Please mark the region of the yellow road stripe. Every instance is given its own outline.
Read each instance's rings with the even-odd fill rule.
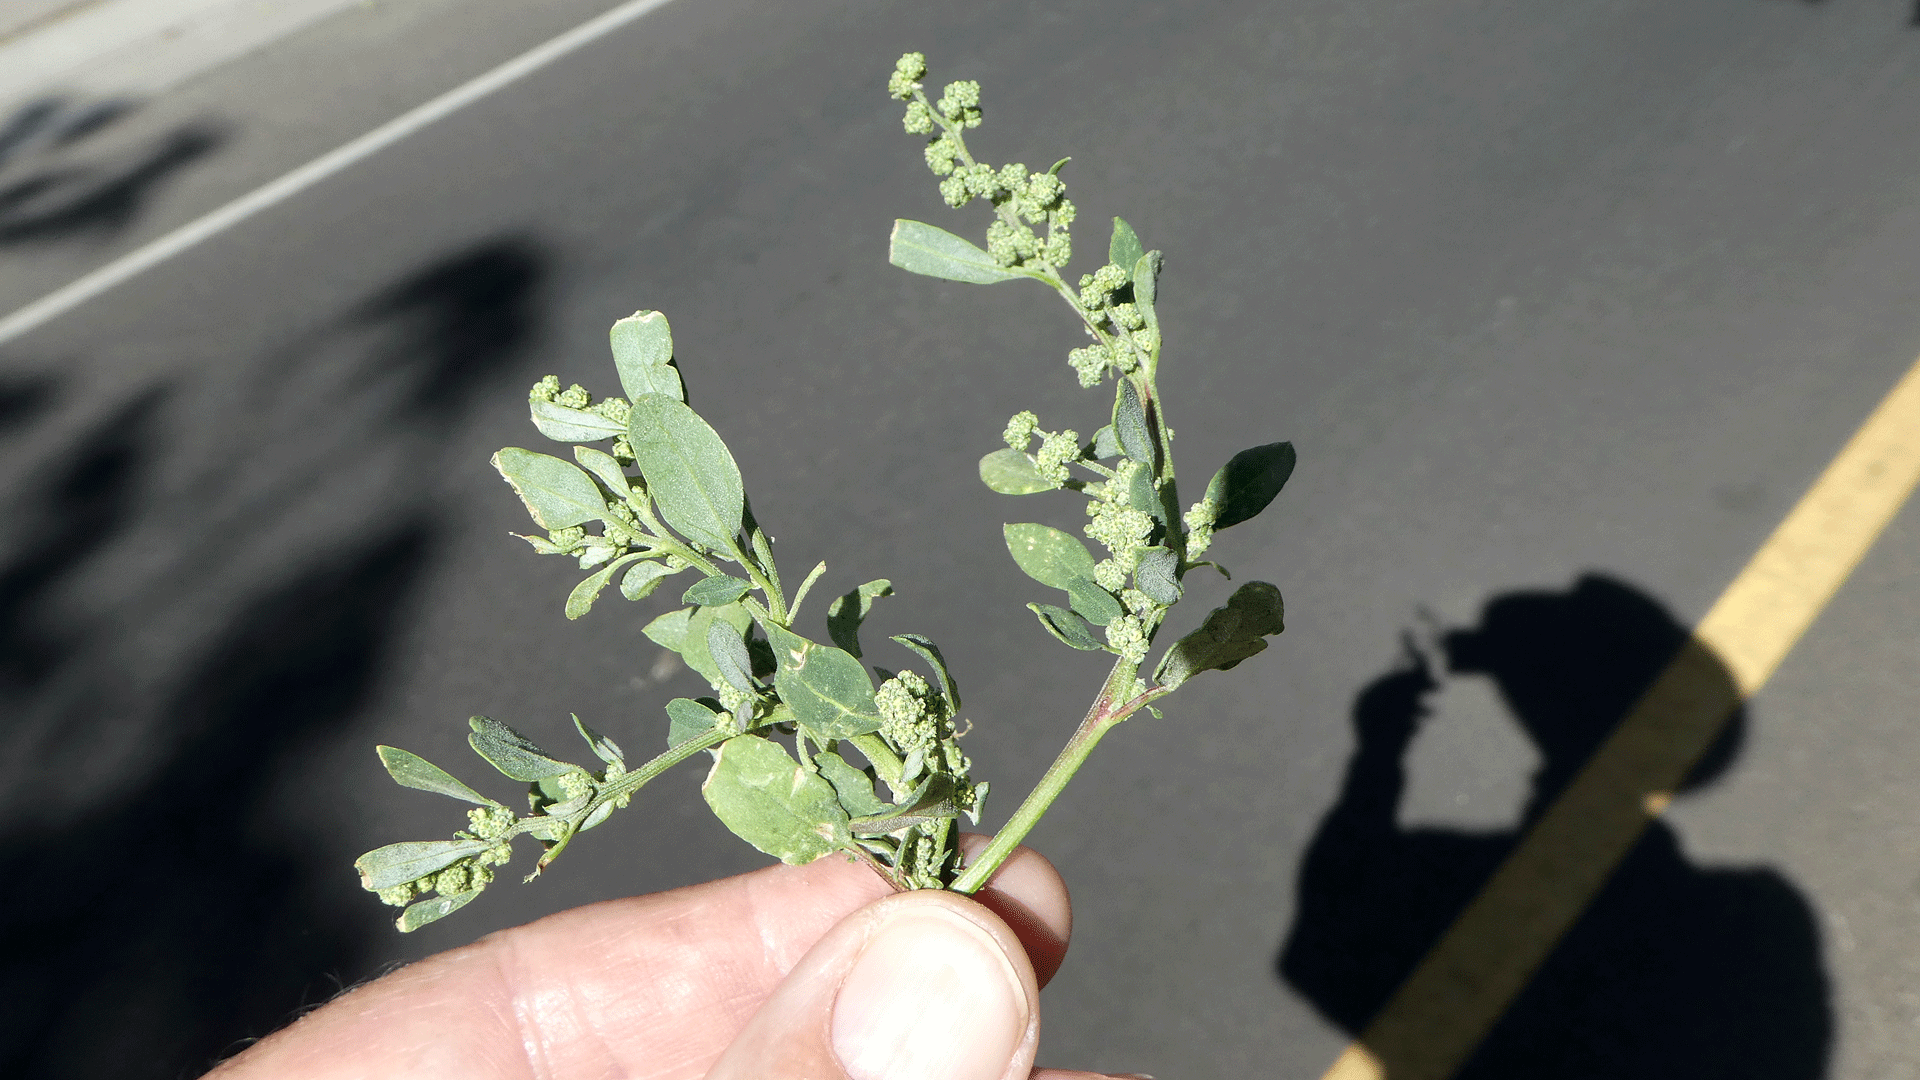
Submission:
[[[1920,364],[1918,360],[1880,404],[1707,613],[1686,645],[1363,1032],[1324,1075],[1323,1080],[1449,1080],[1461,1067],[1585,908],[1739,705],[1767,681],[1920,483]]]

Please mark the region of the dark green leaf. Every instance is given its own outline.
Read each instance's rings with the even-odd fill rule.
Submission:
[[[1123,451],[1112,424],[1107,424],[1096,430],[1091,443],[1091,453],[1097,459],[1111,459],[1122,455]]]
[[[860,836],[880,836],[915,825],[922,825],[958,817],[960,812],[954,801],[955,785],[951,776],[936,774],[928,777],[906,802],[900,805],[888,807],[882,812],[854,819],[849,824],[850,832]]]
[[[1126,613],[1118,600],[1090,578],[1075,578],[1068,582],[1067,589],[1072,610],[1096,626],[1105,626]]]
[[[818,773],[833,786],[843,807],[852,818],[883,813],[891,806],[875,794],[873,777],[865,770],[855,768],[836,753],[824,752],[815,756],[814,762]]]
[[[1118,442],[1127,456],[1152,471],[1154,467],[1154,447],[1148,423],[1140,399],[1131,379],[1122,378],[1120,382],[1119,393],[1117,397],[1113,424]]]
[[[768,628],[778,666],[774,684],[782,699],[812,736],[820,741],[843,739],[877,730],[880,722],[874,700],[874,687],[863,665],[846,651],[812,642],[777,626]]]
[[[363,854],[354,862],[363,887],[369,891],[377,891],[417,880],[493,847],[493,841],[477,840],[438,840],[391,844]]]
[[[753,689],[753,679],[751,673],[752,661],[741,632],[722,620],[713,620],[708,627],[706,638],[709,653],[716,668],[725,682],[740,691],[749,692]]]
[[[1132,275],[1134,301],[1136,308],[1146,321],[1148,330],[1157,335],[1158,327],[1155,307],[1157,299],[1157,277],[1161,263],[1161,254],[1157,251],[1151,251],[1142,256],[1133,266]]]
[[[725,575],[718,575],[705,578],[688,588],[682,598],[683,603],[710,606],[715,606],[732,603],[742,598],[752,587],[749,581]]]
[[[890,241],[889,261],[894,265],[917,274],[967,283],[992,283],[1037,275],[1000,266],[986,251],[955,235],[930,225],[910,220],[897,220]]]
[[[1266,636],[1284,631],[1284,606],[1279,590],[1269,583],[1254,581],[1240,585],[1224,607],[1214,609],[1199,628],[1183,638],[1169,649],[1156,670],[1155,679],[1170,689],[1176,688],[1197,673],[1206,670],[1226,670],[1267,648]]]
[[[642,633],[661,647],[677,653],[683,653],[690,619],[694,609],[684,608],[658,617],[642,628]]]
[[[1144,253],[1143,247],[1133,228],[1121,218],[1115,217],[1109,248],[1109,262],[1131,272],[1135,265]]]
[[[876,598],[894,595],[889,580],[877,578],[835,599],[829,606],[827,620],[829,635],[836,644],[857,659],[863,655],[858,640],[858,630],[869,613]]]
[[[1094,559],[1082,542],[1063,531],[1035,523],[1005,524],[1003,534],[1010,553],[1022,570],[1036,580],[1053,588],[1066,589],[1068,582],[1078,577],[1092,578],[1094,571]]]
[[[1055,490],[1057,485],[1040,476],[1031,457],[1026,453],[1008,448],[1002,448],[986,455],[979,461],[979,475],[984,484],[998,494],[1021,495]]]
[[[761,851],[790,864],[802,864],[852,845],[847,816],[831,784],[795,761],[784,747],[754,735],[739,735],[723,743],[701,791],[712,809],[729,829]]]
[[[551,401],[535,398],[530,401],[531,419],[539,432],[552,440],[571,443],[591,442],[613,438],[626,433],[625,425],[590,411],[570,408]]]
[[[634,566],[621,580],[620,588],[623,595],[630,600],[638,600],[650,595],[664,578],[678,572],[669,568],[658,561],[648,560]]]
[[[1167,517],[1165,507],[1154,484],[1154,478],[1150,470],[1142,468],[1134,472],[1129,485],[1128,500],[1130,507],[1148,514],[1157,522],[1164,525]]]
[[[1156,602],[1165,605],[1175,604],[1181,598],[1182,590],[1177,574],[1179,559],[1172,551],[1161,547],[1149,547],[1139,553],[1135,574],[1135,586],[1144,594]]]
[[[687,623],[687,632],[680,651],[688,666],[702,675],[711,684],[717,686],[727,681],[713,658],[708,645],[710,627],[715,621],[724,622],[743,635],[751,624],[751,614],[738,603],[716,606],[704,606],[695,608]]]
[[[703,419],[677,399],[656,392],[635,398],[628,432],[634,456],[663,519],[689,539],[714,551],[730,552],[742,521],[744,496],[738,467],[723,441]]]
[[[628,499],[632,492],[631,482],[616,459],[601,451],[586,446],[574,446],[575,461],[600,480],[617,499]],[[615,434],[624,434],[623,427]]]
[[[456,799],[481,805],[498,805],[438,767],[407,751],[389,746],[377,746],[378,756],[394,781],[404,787],[442,794]]]
[[[1085,651],[1097,651],[1104,648],[1104,642],[1094,634],[1086,620],[1074,612],[1051,605],[1028,603],[1028,608],[1034,612],[1046,630],[1061,641],[1078,650]]]
[[[1290,442],[1278,442],[1241,451],[1216,473],[1208,485],[1205,496],[1217,509],[1213,528],[1217,530],[1248,520],[1264,510],[1283,488],[1295,466],[1296,454]]]
[[[477,889],[449,896],[439,896],[415,902],[404,909],[395,924],[400,932],[409,933],[449,915],[470,903],[482,890]]]
[[[493,456],[492,463],[520,497],[536,523],[550,531],[602,519],[607,513],[606,503],[598,488],[587,474],[573,464],[551,456],[511,447],[500,451]]]
[[[690,739],[704,737],[729,718],[715,701],[711,707],[698,699],[676,698],[669,701],[665,707],[670,720],[668,743],[670,749]]]
[[[578,766],[557,760],[505,724],[484,716],[471,717],[469,742],[473,749],[505,775],[524,782],[531,782],[579,770]]]
[[[608,563],[600,569],[577,584],[565,602],[565,615],[570,620],[576,620],[587,614],[598,597],[618,570],[643,556],[639,553],[630,553]]]
[[[956,715],[961,708],[961,700],[957,690],[957,686],[939,649],[930,639],[918,634],[895,635],[892,640],[922,657],[933,669],[951,711]]]
[[[664,314],[656,311],[642,311],[616,322],[610,330],[610,342],[615,362],[623,388],[631,400],[650,393],[663,394],[677,401],[684,401],[685,394],[678,372],[670,363],[674,355],[669,324]]]
[[[571,716],[577,729],[597,758],[610,765],[624,765],[624,757],[618,745],[608,738],[593,730],[575,714]]]

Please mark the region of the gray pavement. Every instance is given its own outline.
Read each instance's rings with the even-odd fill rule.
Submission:
[[[1084,253],[1116,212],[1168,255],[1162,302],[1174,447],[1191,484],[1240,447],[1288,437],[1302,464],[1272,511],[1222,536],[1219,558],[1286,591],[1290,629],[1271,651],[1113,735],[1034,837],[1076,891],[1075,950],[1047,995],[1043,1062],[1171,1077],[1318,1076],[1508,843],[1532,793],[1579,759],[1578,725],[1633,694],[1920,350],[1920,40],[1897,5],[1752,1],[1346,4],[901,3],[678,2],[0,350],[0,761],[6,775],[0,1073],[48,1078],[190,1075],[225,1047],[386,966],[579,902],[701,880],[761,863],[706,813],[693,769],[666,779],[532,886],[500,885],[454,919],[401,939],[345,866],[365,847],[434,833],[435,800],[391,788],[368,749],[387,741],[457,765],[465,716],[484,711],[560,743],[571,710],[633,747],[662,738],[661,702],[692,687],[637,632],[661,601],[561,618],[571,574],[504,535],[523,515],[485,460],[500,445],[534,445],[520,394],[543,373],[610,387],[604,327],[640,306],[667,311],[692,394],[743,463],[755,507],[793,568],[829,559],[828,590],[887,575],[899,590],[878,625],[939,640],[968,692],[974,758],[1005,814],[1043,768],[1099,681],[1098,663],[1050,646],[1020,607],[1031,595],[997,538],[1002,520],[1070,521],[1071,504],[1011,503],[980,488],[972,467],[1017,408],[1087,429],[1098,422],[1063,361],[1075,331],[1040,291],[941,285],[886,266],[886,229],[900,215],[972,232],[982,215],[946,211],[881,86],[893,56],[922,47],[940,76],[986,84],[980,154],[1041,165],[1067,154]],[[1920,509],[1908,508],[1746,716],[1737,743],[1675,808],[1469,1071],[1472,1076],[1920,1076],[1920,852],[1913,646],[1920,636]],[[420,1],[351,9],[90,129],[0,162],[0,313],[15,307],[611,5]],[[1450,630],[1481,648],[1422,693],[1401,645]]]

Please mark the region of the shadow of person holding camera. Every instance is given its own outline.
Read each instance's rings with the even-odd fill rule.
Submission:
[[[1339,800],[1323,821],[1302,864],[1296,920],[1277,960],[1278,974],[1356,1037],[1377,1021],[1397,990],[1688,641],[1690,635],[1653,598],[1616,580],[1587,574],[1565,592],[1512,592],[1488,602],[1478,627],[1446,633],[1440,644],[1449,673],[1489,675],[1542,760],[1520,823],[1513,831],[1479,832],[1402,827],[1395,821],[1406,782],[1405,756],[1438,685],[1432,662],[1409,643],[1406,662],[1361,690],[1352,713],[1358,739]],[[1673,828],[1652,820],[1526,986],[1497,1019],[1456,1075],[1481,1080],[1681,1077],[1810,1080],[1825,1073],[1833,1026],[1814,913],[1795,887],[1771,869],[1702,868],[1689,861]],[[1737,754],[1746,723],[1731,676],[1716,661],[1704,666],[1699,697],[1728,716],[1679,790],[1697,790],[1721,776]],[[1419,1047],[1384,1043],[1373,1052],[1388,1077],[1439,1075],[1451,1067],[1420,1059]]]

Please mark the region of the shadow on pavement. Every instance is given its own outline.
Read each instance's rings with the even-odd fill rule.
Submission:
[[[274,354],[183,377],[98,414],[0,489],[0,793],[0,864],[9,868],[0,914],[0,1075],[55,1080],[185,1077],[333,992],[338,975],[368,962],[368,909],[340,852],[326,843],[329,811],[302,804],[296,782],[311,752],[349,736],[379,690],[443,535],[433,501],[445,444],[476,394],[495,387],[538,336],[548,259],[534,244],[508,237],[457,253],[422,269]],[[60,396],[45,379],[0,383],[0,434],[43,422]]]
[[[1451,673],[1489,675],[1542,758],[1521,827],[1510,833],[1399,827],[1395,818],[1405,784],[1405,755],[1437,684],[1430,662],[1409,646],[1407,662],[1362,689],[1352,712],[1358,740],[1338,802],[1322,822],[1301,870],[1296,921],[1277,960],[1278,973],[1336,1023],[1362,1039],[1390,1080],[1449,1075],[1486,1080],[1676,1077],[1811,1080],[1824,1075],[1832,1033],[1831,1006],[1813,911],[1795,886],[1773,870],[1704,868],[1688,861],[1673,829],[1656,819],[1621,834],[1626,853],[1612,873],[1592,873],[1598,892],[1546,958],[1509,1007],[1468,1022],[1458,1002],[1428,1006],[1425,1022],[1404,1019],[1424,1006],[1394,995],[1521,843],[1677,655],[1699,659],[1686,630],[1649,596],[1616,580],[1588,574],[1566,592],[1515,592],[1488,602],[1479,626],[1446,634],[1441,645]],[[1708,721],[1683,759],[1696,762],[1679,791],[1698,789],[1721,776],[1736,756],[1746,721],[1730,676],[1711,658],[1692,669],[1690,692]],[[1507,916],[1482,920],[1495,930],[1456,949],[1509,950],[1525,932],[1530,906],[1577,905],[1590,897],[1550,898],[1554,873],[1517,874],[1502,869]],[[1648,776],[1639,791],[1662,792],[1667,784]],[[1478,988],[1456,982],[1457,998],[1472,999]],[[1563,849],[1558,858],[1583,858],[1587,852]],[[1437,1049],[1452,1038],[1458,1052]]]
[[[0,170],[17,161],[16,175],[0,176],[0,247],[56,241],[80,235],[117,233],[136,220],[148,201],[179,172],[217,150],[229,138],[224,126],[204,120],[185,124],[133,146],[99,152],[89,159],[74,162],[64,151],[107,129],[136,109],[133,103],[122,100],[83,102],[51,96],[26,104],[0,123]]]

